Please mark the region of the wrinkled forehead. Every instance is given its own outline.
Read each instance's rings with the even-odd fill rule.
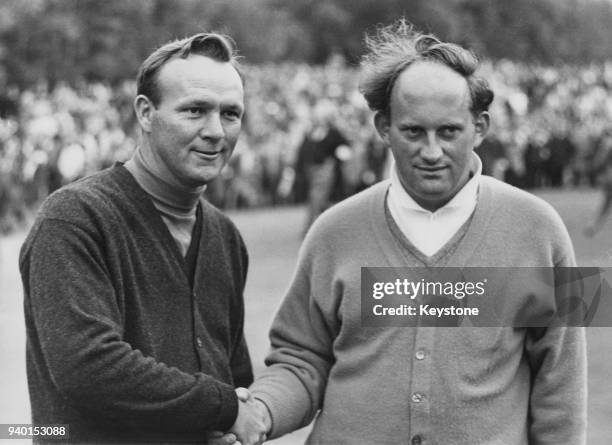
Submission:
[[[399,75],[393,88],[391,99],[412,102],[418,102],[434,100],[440,100],[458,105],[465,105],[469,108],[471,102],[469,88],[467,80],[457,72],[447,66],[437,62],[419,61],[409,66]]]
[[[159,70],[158,85],[162,93],[183,92],[192,89],[207,89],[222,94],[229,94],[235,96],[243,96],[243,83],[235,67],[229,62],[218,61],[202,55],[191,55],[186,58],[172,58]]]

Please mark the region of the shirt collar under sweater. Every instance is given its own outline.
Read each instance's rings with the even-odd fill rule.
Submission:
[[[445,205],[434,212],[430,212],[419,205],[406,191],[400,181],[395,164],[391,172],[391,183],[387,197],[387,203],[391,216],[406,238],[416,247],[427,256],[433,255],[448,242],[469,218],[475,209],[477,201],[479,184],[482,173],[482,163],[477,155],[473,152],[473,164],[471,177],[458,193]]]

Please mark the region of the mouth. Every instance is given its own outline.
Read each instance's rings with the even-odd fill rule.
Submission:
[[[449,167],[445,166],[415,166],[416,169],[428,174],[433,174],[441,172],[447,169]]]
[[[221,156],[224,151],[223,149],[193,149],[192,151],[199,157],[203,158],[203,159],[211,161],[216,159],[220,156]]]

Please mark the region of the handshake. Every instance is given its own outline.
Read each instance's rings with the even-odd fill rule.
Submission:
[[[214,431],[208,434],[208,445],[226,445],[230,444],[239,445],[258,445],[264,442],[271,427],[271,418],[268,409],[264,403],[254,398],[247,388],[238,388],[235,390],[238,398],[238,414],[234,424],[228,432]]]

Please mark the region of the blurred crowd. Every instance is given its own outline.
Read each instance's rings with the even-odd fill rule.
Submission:
[[[357,88],[359,71],[346,66],[341,58],[332,58],[325,66],[314,66],[289,63],[246,67],[247,112],[242,135],[230,164],[219,178],[207,187],[208,198],[219,207],[232,208],[305,202],[309,195],[314,214],[331,202],[344,198],[384,178],[391,162],[388,151],[374,131],[371,114]],[[578,186],[596,186],[603,160],[612,148],[612,63],[575,67],[541,67],[502,60],[482,64],[481,75],[489,80],[496,95],[491,111],[493,123],[492,131],[478,151],[483,163],[483,172],[523,188]],[[0,89],[0,232],[6,232],[28,218],[44,198],[60,186],[119,161],[127,160],[138,141],[138,131],[132,108],[135,85],[132,80],[113,86],[97,83],[47,85],[44,81],[32,89],[20,90],[8,85]],[[315,197],[316,190],[323,191],[325,196]]]

